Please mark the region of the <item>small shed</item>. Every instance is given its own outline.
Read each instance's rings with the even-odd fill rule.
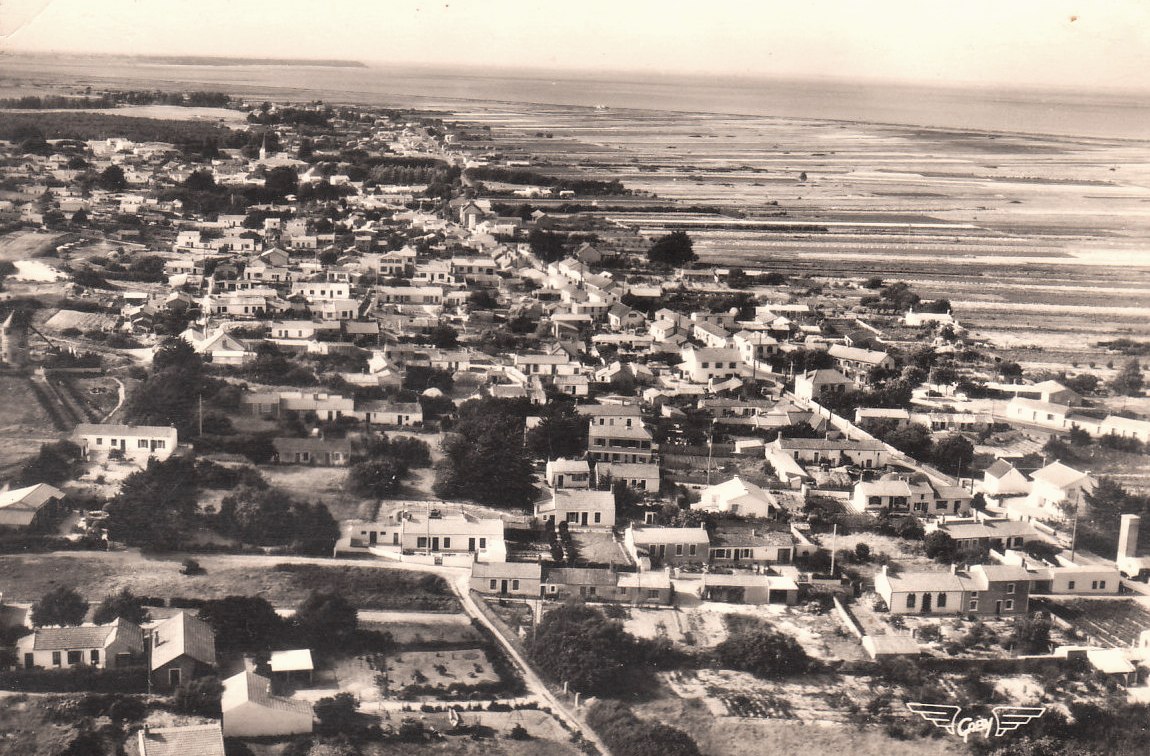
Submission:
[[[921,652],[919,645],[910,635],[867,635],[862,638],[862,645],[872,659],[888,658],[898,656],[918,656]]]
[[[313,676],[314,665],[310,649],[294,649],[296,650],[275,651],[270,654],[269,667],[275,680],[290,684],[300,684],[311,685]]]

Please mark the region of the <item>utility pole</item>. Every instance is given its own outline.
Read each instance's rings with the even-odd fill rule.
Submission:
[[[199,435],[202,436],[203,434],[203,407],[202,394],[200,394],[198,398],[198,427]]]
[[[710,432],[708,443],[708,454],[706,474],[706,482],[709,487],[711,484],[711,474],[713,451],[713,444],[714,428],[716,419],[712,418]]]
[[[833,524],[831,551],[831,562],[830,571],[832,578],[834,575],[836,556],[837,528],[837,523]]]

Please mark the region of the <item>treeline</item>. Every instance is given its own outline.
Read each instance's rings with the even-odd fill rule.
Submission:
[[[622,195],[631,193],[616,179],[605,181],[561,178],[531,171],[515,170],[494,166],[482,166],[467,169],[466,176],[477,181],[493,181],[512,184],[541,186],[554,188],[560,191],[570,191],[584,195]]]
[[[232,101],[226,93],[205,91],[189,92],[174,92],[134,90],[123,91],[111,90],[95,95],[74,96],[56,95],[31,95],[14,98],[0,99],[0,109],[103,109],[114,108],[119,104],[136,105],[150,105],[155,104],[185,107],[227,107]]]
[[[8,98],[0,99],[0,109],[99,109],[112,108],[116,107],[116,102],[106,95],[77,97],[63,96],[39,96],[32,95],[16,98]]]
[[[250,124],[269,125],[287,124],[294,127],[303,126],[309,126],[321,128],[328,128],[334,111],[329,107],[318,109],[296,108],[291,107],[272,109],[268,107],[264,107],[249,114],[247,119]]]
[[[12,113],[0,120],[0,139],[11,141],[23,141],[31,138],[50,139],[71,139],[84,141],[119,137],[140,142],[156,141],[173,143],[178,146],[226,142],[233,132],[228,128],[206,123],[190,121],[175,121],[84,112],[62,113]]]

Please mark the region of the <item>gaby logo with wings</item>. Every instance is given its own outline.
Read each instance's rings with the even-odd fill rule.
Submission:
[[[917,703],[907,703],[908,708],[929,722],[950,734],[960,737],[966,742],[971,734],[985,733],[987,738],[1000,737],[1042,716],[1046,707],[1030,707],[996,706],[991,709],[991,716],[974,718],[970,717],[960,717],[962,710],[961,706]]]

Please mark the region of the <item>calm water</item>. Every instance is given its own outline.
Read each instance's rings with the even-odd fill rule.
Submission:
[[[821,80],[812,81],[657,76],[490,71],[402,67],[339,68],[240,66],[178,66],[100,61],[79,63],[39,59],[33,68],[16,58],[0,61],[0,74],[54,75],[78,83],[141,82],[160,87],[166,82],[216,87],[246,94],[392,105],[422,104],[448,106],[457,101],[476,101],[612,107],[891,123],[949,128],[1150,140],[1150,95],[947,88]]]

